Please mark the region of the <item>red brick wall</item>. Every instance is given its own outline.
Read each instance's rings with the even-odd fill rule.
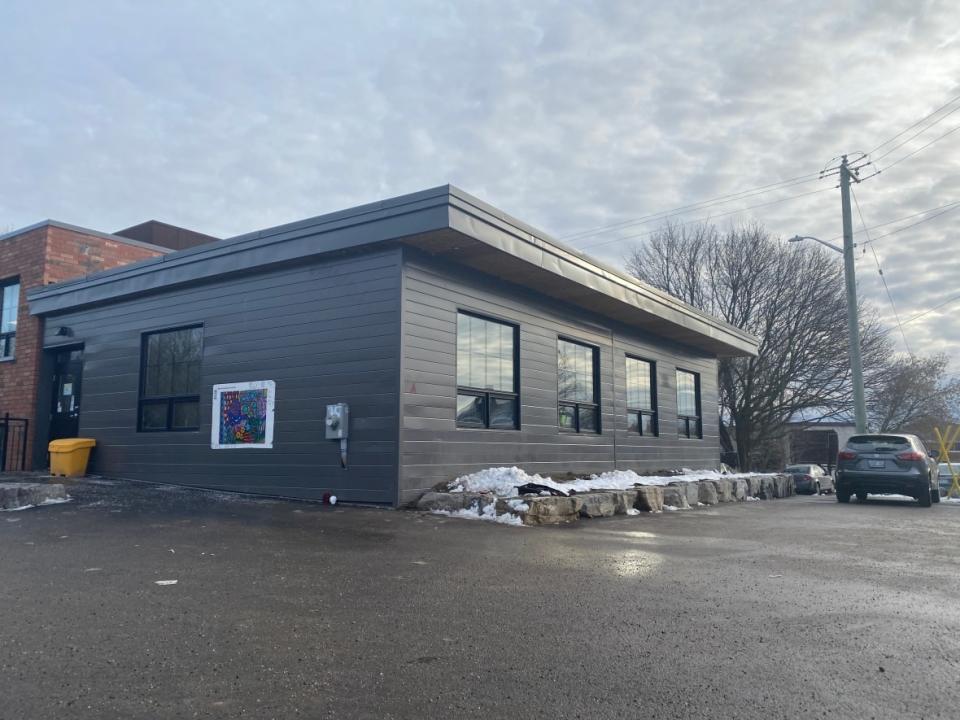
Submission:
[[[19,277],[21,288],[18,316],[15,357],[12,361],[0,362],[0,413],[30,419],[30,432],[28,437],[27,460],[29,468],[34,436],[38,381],[42,348],[42,321],[29,314],[26,299],[28,289],[116,267],[163,254],[159,251],[53,226],[48,225],[0,241],[0,283]]]

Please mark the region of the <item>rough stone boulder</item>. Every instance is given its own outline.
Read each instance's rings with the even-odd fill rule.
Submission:
[[[745,479],[748,485],[748,496],[757,497],[761,496],[762,488],[762,478],[759,476],[751,476]]]
[[[785,498],[795,494],[795,482],[792,475],[784,474],[778,474],[773,476],[775,496],[779,498]]]
[[[663,500],[664,506],[671,506],[680,509],[686,509],[690,508],[686,490],[675,485],[670,485],[663,488]]]
[[[614,494],[616,502],[616,514],[626,514],[629,509],[635,509],[637,497],[637,490],[623,490],[621,491],[616,491]]]
[[[757,496],[765,500],[774,499],[776,496],[776,485],[773,476],[763,476],[760,478],[761,484],[760,490]]]
[[[636,486],[637,495],[635,504],[635,508],[642,511],[648,511],[659,512],[663,510],[664,500],[663,488],[659,486]]]
[[[741,478],[728,480],[732,486],[733,499],[736,501],[744,501],[749,493],[749,486],[746,480]]]
[[[529,505],[529,510],[523,514],[523,523],[529,525],[543,525],[571,523],[577,521],[583,502],[580,496],[563,497],[559,496],[545,496],[537,497],[523,498]]]
[[[718,503],[718,498],[716,486],[711,480],[701,480],[696,483],[699,489],[698,496],[698,502],[707,505],[714,505]]]
[[[716,479],[709,482],[713,482],[717,492],[717,500],[724,503],[733,501],[733,489],[731,481],[727,479]]]
[[[699,501],[699,485],[695,482],[688,482],[676,481],[671,483],[668,487],[674,487],[686,495],[686,499],[689,506],[695,507]]]
[[[0,509],[13,509],[33,505],[41,505],[50,500],[64,500],[68,498],[64,485],[57,483],[0,483]]]
[[[580,515],[587,518],[606,517],[611,517],[616,513],[617,505],[617,498],[614,492],[597,492],[591,493],[578,494],[576,497],[582,500],[582,505],[579,511]]]

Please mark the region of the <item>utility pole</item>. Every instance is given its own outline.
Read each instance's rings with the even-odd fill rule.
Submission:
[[[839,174],[842,206],[843,248],[845,279],[847,299],[847,314],[849,341],[849,353],[851,362],[856,432],[861,433],[867,432],[863,373],[859,332],[852,217],[850,201],[850,184],[851,178],[856,182],[860,181],[851,173],[846,155],[843,155],[839,169]]]

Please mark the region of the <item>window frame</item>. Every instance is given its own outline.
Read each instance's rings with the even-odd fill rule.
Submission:
[[[137,432],[151,433],[164,432],[198,432],[202,424],[202,417],[199,409],[200,393],[188,395],[145,396],[147,355],[147,344],[151,336],[186,330],[203,329],[204,325],[200,323],[158,329],[142,332],[140,346],[140,373],[138,389],[137,422]],[[179,402],[195,402],[198,406],[198,422],[196,426],[186,427],[172,427],[174,406]],[[143,407],[152,405],[157,406],[166,405],[166,422],[164,428],[143,428]],[[200,365],[202,369],[204,335],[201,331],[200,348]]]
[[[679,438],[695,440],[702,440],[703,436],[702,419],[701,386],[700,373],[677,367],[676,371],[677,383],[677,433]],[[679,377],[682,372],[694,377],[694,389],[696,416],[680,414],[679,392],[680,390]],[[680,432],[680,422],[685,424],[685,432]],[[693,431],[690,429],[693,424]]]
[[[17,328],[10,332],[0,332],[0,362],[13,362],[16,358],[16,344]],[[18,326],[18,319],[20,308],[20,296],[23,290],[20,277],[16,276],[0,281],[0,317],[2,319],[4,290],[9,287],[17,286],[17,295],[16,314],[13,319]]]
[[[455,425],[459,429],[470,429],[511,431],[521,429],[520,406],[520,358],[519,347],[520,343],[519,324],[505,319],[487,315],[470,310],[457,308],[456,316],[462,315],[508,327],[513,333],[513,350],[512,354],[513,372],[513,392],[459,385],[459,352],[455,349],[455,371],[454,376],[456,391],[454,414]],[[483,398],[482,418],[480,422],[461,421],[457,417],[457,399],[462,395]],[[490,425],[490,412],[491,398],[513,401],[514,407],[514,422],[512,426]],[[454,335],[457,337],[458,329]]]
[[[627,432],[630,432],[630,415],[637,415],[638,434],[643,437],[659,437],[660,433],[658,406],[657,379],[657,361],[626,353],[624,366],[625,372],[625,400],[627,420]],[[630,360],[645,363],[649,366],[651,408],[634,407],[629,404],[629,374],[627,370]],[[651,417],[652,433],[648,435],[644,432],[643,417]]]
[[[558,335],[556,348],[557,354],[557,390],[558,394],[557,409],[557,420],[558,430],[563,433],[580,434],[586,433],[600,435],[602,434],[601,416],[600,369],[600,347],[562,335]],[[560,350],[559,345],[561,341],[587,348],[591,351],[593,383],[593,402],[587,402],[564,400],[560,395]],[[592,410],[594,414],[595,430],[582,430],[580,420],[581,408]],[[573,408],[574,416],[574,428],[568,428],[563,426],[560,421],[560,414],[563,407]]]

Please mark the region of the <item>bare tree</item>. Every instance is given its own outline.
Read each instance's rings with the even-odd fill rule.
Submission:
[[[711,224],[693,226],[667,225],[626,256],[627,269],[640,279],[678,297],[692,305],[758,336],[760,353],[754,358],[721,358],[718,373],[721,414],[721,438],[735,439],[740,468],[757,467],[773,461],[769,450],[784,433],[784,423],[800,411],[846,408],[851,404],[850,365],[847,350],[846,305],[842,264],[818,246],[791,245],[771,237],[763,227],[754,223],[721,231]],[[861,310],[861,339],[865,368],[874,368],[887,353],[887,342],[872,314]]]
[[[889,362],[885,371],[867,389],[867,406],[871,427],[879,432],[914,431],[927,437],[932,436],[932,427],[955,421],[960,399],[960,379],[948,375],[949,358],[943,354],[926,357],[896,357]]]

